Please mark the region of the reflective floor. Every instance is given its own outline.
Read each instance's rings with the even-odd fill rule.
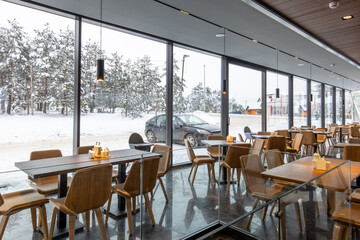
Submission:
[[[148,213],[143,210],[143,224],[140,228],[140,212],[133,217],[133,236],[129,238],[127,218],[116,219],[110,218],[106,228],[109,239],[179,239],[193,232],[200,230],[210,224],[219,221],[228,222],[250,211],[255,200],[246,190],[242,179],[240,185],[232,183],[230,192],[227,191],[227,185],[216,185],[208,179],[207,166],[200,166],[193,186],[188,180],[190,167],[172,170],[163,178],[169,199],[167,204],[160,187],[156,190],[152,204],[156,225],[152,226]],[[38,231],[33,232],[31,222],[30,211],[26,210],[11,216],[3,239],[42,239],[42,235]],[[266,215],[265,221],[261,220],[262,210],[254,215],[249,232],[262,239],[277,239],[279,223],[277,217]],[[316,238],[331,239],[333,224],[326,216],[326,210],[324,204],[324,192],[319,188],[316,192],[320,215],[316,218],[317,229],[323,229],[316,232]],[[287,210],[287,239],[305,239],[305,234],[299,232],[293,205],[288,205]],[[76,239],[102,239],[94,214],[91,214],[91,231],[85,230],[76,234]],[[233,225],[246,230],[247,218]],[[53,206],[49,203],[47,207],[48,223],[50,223]],[[301,193],[298,198],[306,198],[306,193]],[[77,220],[83,221],[81,214]],[[112,202],[116,205],[116,197]],[[305,225],[303,218],[303,229]],[[215,172],[218,174],[218,167]]]

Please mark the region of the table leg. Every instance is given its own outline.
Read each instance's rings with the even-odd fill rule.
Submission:
[[[126,178],[126,164],[124,163],[118,165],[118,183],[124,183]],[[124,211],[125,209],[125,198],[121,197],[118,193],[117,195],[118,201],[118,210],[120,211]]]
[[[304,220],[306,228],[306,239],[316,239],[316,223],[315,204],[316,204],[313,200],[314,188],[310,186],[306,186],[307,191],[309,191],[309,201],[304,201],[303,204],[304,216]]]
[[[343,130],[340,126],[339,131],[339,136],[340,134],[339,139],[340,137],[339,142],[343,142],[343,135],[342,130]]]
[[[67,192],[67,175],[66,173],[58,176],[58,198],[61,198],[66,196]],[[60,229],[62,229],[66,227],[66,214],[60,211],[58,211],[57,226]]]

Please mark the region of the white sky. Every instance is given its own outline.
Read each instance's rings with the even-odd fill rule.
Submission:
[[[159,67],[161,73],[165,65],[166,55],[166,46],[165,44],[109,29],[103,28],[103,48],[107,55],[115,51],[124,56],[123,59],[128,59],[135,60],[149,54],[154,65]],[[177,60],[179,69],[178,74],[181,78],[182,59],[184,54],[189,55],[185,60],[184,75],[187,88],[184,93],[185,97],[189,94],[192,88],[196,86],[199,82],[204,83],[204,65],[205,67],[205,85],[214,90],[221,88],[221,61],[220,57],[216,57],[185,49],[175,46],[174,51],[175,59]],[[0,26],[8,26],[7,21],[15,18],[29,35],[30,37],[34,36],[34,29],[43,29],[45,23],[49,23],[52,30],[57,33],[68,26],[74,30],[74,20],[6,2],[0,0],[0,9],[4,10],[0,16]],[[253,106],[258,104],[257,101],[261,94],[261,73],[258,71],[236,66],[230,66],[230,71],[229,75],[230,81],[230,88],[229,90],[230,98],[235,98],[237,102]],[[95,42],[99,42],[100,36],[99,26],[83,23],[83,45],[89,39]]]

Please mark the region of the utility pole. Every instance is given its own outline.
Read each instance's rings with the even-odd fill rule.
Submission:
[[[190,57],[191,56],[185,54],[183,55],[182,66],[182,73],[181,80],[183,84],[184,78],[183,79],[184,76],[184,67],[185,63],[184,65],[186,57]]]

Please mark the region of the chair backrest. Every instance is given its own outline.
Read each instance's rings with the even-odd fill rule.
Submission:
[[[301,130],[301,132],[299,133],[303,134],[303,139],[302,144],[305,145],[312,145],[316,142],[314,133],[310,130]]]
[[[350,134],[350,127],[349,126],[345,126],[343,127],[342,128],[342,134],[347,134],[345,135]]]
[[[354,126],[350,128],[350,131],[351,137],[360,137],[360,135],[359,126]]]
[[[251,132],[250,128],[247,126],[245,126],[244,129],[244,133],[246,133]]]
[[[66,197],[64,202],[65,206],[71,210],[76,213],[80,213],[101,207],[103,206],[108,199],[111,191],[112,175],[112,168],[111,164],[103,164],[96,166],[87,168],[76,171],[73,178]]]
[[[284,161],[280,151],[276,149],[274,150],[269,150],[265,151],[265,157],[267,164],[268,169],[271,169],[280,166],[284,164]]]
[[[241,165],[239,159],[241,156],[246,155],[249,153],[249,149],[251,148],[251,144],[247,143],[243,143],[245,144],[234,144],[230,145],[226,154],[225,161],[231,168],[241,168]]]
[[[169,169],[171,156],[172,152],[172,148],[170,146],[155,144],[153,147],[152,152],[154,153],[158,153],[162,155],[159,162],[158,175],[163,175],[167,173]]]
[[[129,138],[129,144],[131,144],[144,143],[143,139],[140,134],[136,133],[132,133]]]
[[[86,154],[90,151],[88,150],[92,150],[94,147],[94,145],[91,145],[87,146],[79,146],[77,149],[77,154]]]
[[[297,134],[296,134],[293,140],[292,145],[293,147],[297,152],[300,151],[303,139],[303,134],[299,133]]]
[[[260,131],[259,130],[258,135],[271,135],[271,132],[268,132]]]
[[[277,130],[277,135],[280,136],[286,137],[290,137],[289,131],[287,130]]]
[[[266,150],[270,150],[277,149],[282,152],[285,152],[286,150],[286,138],[281,136],[273,136],[269,137],[269,138],[267,142],[266,149]]]
[[[241,133],[238,134],[239,138],[239,141],[244,142],[245,142],[244,138],[242,137]]]
[[[264,147],[265,141],[266,140],[262,139],[256,138],[253,144],[253,145],[249,151],[249,154],[255,154],[259,156],[261,156],[262,151]]]
[[[61,150],[57,149],[50,149],[52,150],[48,150],[32,151],[30,154],[30,161],[34,160],[38,160],[42,159],[51,158],[62,157],[62,153]],[[30,177],[27,178],[39,184],[42,182],[47,183],[53,182],[57,182],[58,180],[58,176],[48,176],[50,177],[45,177],[41,178],[33,179]]]
[[[188,157],[191,162],[193,162],[193,160],[194,160],[196,156],[194,152],[192,147],[191,146],[190,142],[186,139],[184,139],[185,147],[186,145]]]
[[[350,146],[345,146],[343,154],[343,160],[348,160],[360,162],[360,146],[354,146],[348,145]]]
[[[330,138],[334,138],[336,133],[338,129],[338,127],[336,126],[330,126],[330,130],[331,134],[329,136]]]
[[[323,142],[326,141],[327,137],[325,134],[317,134],[317,139],[315,139],[319,142]],[[326,129],[322,128],[316,128],[318,129],[314,129],[314,131],[325,132],[326,132]]]
[[[260,189],[265,189],[266,180],[261,176],[261,172],[265,171],[265,170],[262,164],[261,159],[258,155],[253,154],[251,155],[245,155],[240,157],[240,161],[243,174],[245,183],[246,189],[251,193],[258,191]]]
[[[143,159],[143,194],[147,193],[152,191],[155,186],[158,173],[159,159],[160,158],[146,158],[148,159]],[[132,196],[136,196],[140,195],[140,177],[141,171],[140,161],[138,160],[132,164],[128,175],[125,181],[124,186],[124,190],[130,194]]]
[[[214,147],[209,146],[208,145],[207,150],[211,155],[218,155],[219,149],[217,146],[212,146]],[[208,138],[208,140],[225,140],[225,137],[221,135],[209,135]],[[222,150],[220,147],[220,154],[222,154]]]
[[[351,138],[347,141],[350,143],[360,144],[360,139],[358,138]]]

